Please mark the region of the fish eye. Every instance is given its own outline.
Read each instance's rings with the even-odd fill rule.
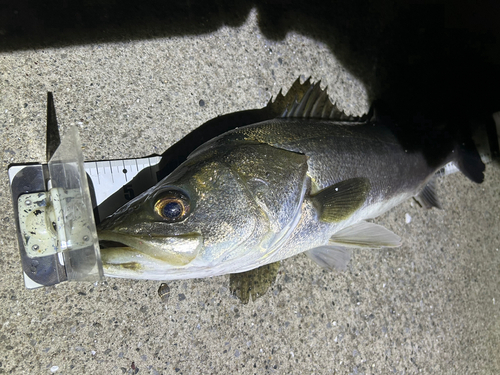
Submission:
[[[169,190],[162,193],[156,200],[154,207],[154,211],[163,219],[168,222],[176,222],[184,220],[188,215],[190,211],[190,206],[188,197],[182,193],[178,191],[173,190]]]

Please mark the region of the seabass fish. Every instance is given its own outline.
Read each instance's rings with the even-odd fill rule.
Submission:
[[[245,272],[304,252],[319,265],[328,269],[344,269],[349,261],[351,247],[395,247],[401,244],[401,238],[382,226],[365,221],[376,217],[411,197],[416,197],[427,207],[438,206],[432,183],[435,172],[451,161],[468,177],[475,182],[482,182],[484,167],[476,150],[450,139],[430,152],[423,147],[408,148],[400,135],[375,117],[366,120],[347,116],[338,110],[318,84],[312,85],[307,82],[299,87],[305,88],[299,101],[281,96],[282,116],[231,130],[205,143],[190,154],[186,161],[156,185],[131,201],[105,220],[98,229],[105,275],[115,277],[162,280],[197,278]]]

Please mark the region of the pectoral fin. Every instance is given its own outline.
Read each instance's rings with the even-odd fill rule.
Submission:
[[[347,266],[352,256],[352,253],[350,249],[340,246],[321,246],[307,251],[306,254],[309,258],[323,268],[330,271],[336,270],[339,271],[343,271],[347,269]]]
[[[397,247],[401,245],[401,238],[391,231],[380,225],[363,221],[343,229],[331,237],[330,242],[332,244],[350,247],[381,248],[382,247]]]
[[[358,209],[362,206],[365,201],[370,190],[370,181],[366,178],[353,178],[338,183],[320,191],[310,198],[318,211],[320,220],[327,222],[338,222],[348,218]]]

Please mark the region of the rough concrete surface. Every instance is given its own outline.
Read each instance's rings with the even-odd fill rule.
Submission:
[[[24,289],[12,205],[6,169],[10,163],[45,162],[46,92],[53,91],[61,132],[71,125],[78,126],[86,160],[139,157],[161,152],[199,125],[221,114],[264,106],[282,88],[286,91],[298,76],[321,80],[340,107],[352,114],[363,114],[369,107],[369,89],[339,61],[329,46],[293,31],[277,41],[266,38],[259,28],[255,9],[241,25],[227,26],[199,35],[182,35],[0,52],[0,107],[2,171],[0,201],[0,242],[3,250],[0,260],[0,374],[232,374],[236,373],[351,374],[500,374],[500,169],[488,166],[484,183],[477,186],[458,173],[439,180],[438,190],[444,209],[426,211],[409,201],[375,221],[403,236],[404,246],[392,250],[357,250],[346,273],[327,273],[302,255],[283,261],[278,279],[268,294],[245,306],[229,293],[229,276],[170,282],[171,296],[165,305],[157,295],[158,282],[107,279],[98,283],[67,283],[35,290]]]

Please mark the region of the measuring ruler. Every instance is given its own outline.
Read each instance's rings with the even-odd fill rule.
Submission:
[[[56,284],[68,280],[78,280],[95,281],[103,277],[98,240],[95,228],[100,221],[114,212],[121,206],[158,182],[160,156],[142,158],[83,162],[77,128],[69,130],[48,164],[11,165],[8,171],[13,199],[25,286],[30,289]]]
[[[157,175],[159,168],[160,156],[153,156],[151,157],[132,159],[125,159],[106,161],[84,162],[84,167],[87,174],[92,181],[95,204],[97,207],[98,218],[102,219],[108,216],[117,210],[121,206],[158,182]],[[105,203],[110,197],[114,197],[107,204]]]

